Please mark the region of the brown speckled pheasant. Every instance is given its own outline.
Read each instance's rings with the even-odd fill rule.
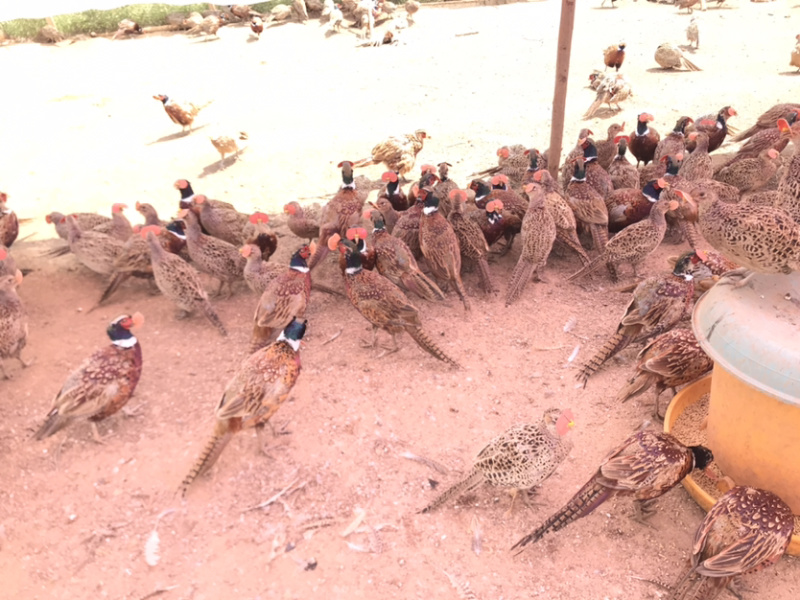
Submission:
[[[113,265],[113,271],[108,284],[94,308],[98,307],[103,303],[126,281],[131,277],[153,278],[149,247],[145,239],[139,235],[132,235],[124,244]]]
[[[515,237],[521,230],[522,223],[527,205],[527,201],[514,191],[494,186],[506,186],[507,180],[503,175],[495,175],[491,181],[492,187],[482,180],[473,180],[468,187],[475,192],[475,205],[480,209],[485,209],[493,202],[499,207],[503,214],[502,223],[496,228],[498,235],[489,234],[484,226],[482,226],[486,240],[491,248],[501,236],[505,239],[505,245],[500,253],[502,257],[510,251]],[[478,211],[473,211],[470,215],[474,215]]]
[[[694,469],[705,469],[714,460],[711,451],[702,446],[686,447],[669,434],[652,430],[644,430],[630,436],[606,456],[595,473],[583,487],[570,499],[568,503],[535,530],[518,541],[511,549],[516,549],[538,541],[548,533],[557,532],[575,521],[588,515],[611,498],[617,496],[631,496],[636,502],[636,515],[638,520],[642,521],[653,512],[649,504],[675,487]]]
[[[240,248],[240,254],[245,257],[246,261],[243,273],[245,282],[251,290],[260,295],[264,292],[270,282],[279,276],[279,274],[285,271],[285,266],[263,260],[258,246],[251,243]]]
[[[466,311],[470,311],[470,304],[465,291],[461,277],[461,253],[458,240],[452,226],[438,211],[439,200],[431,188],[427,187],[419,190],[419,197],[424,202],[423,214],[420,220],[419,234],[420,248],[433,275],[437,280],[453,284],[463,304]]]
[[[409,207],[409,201],[405,193],[402,189],[398,173],[391,171],[387,171],[381,176],[381,180],[385,183],[384,187],[378,192],[378,197],[387,199],[395,211],[406,211]]]
[[[135,207],[136,211],[140,213],[145,220],[143,226],[154,225],[163,225],[155,208],[152,204],[139,202],[137,200]]]
[[[319,215],[310,209],[302,207],[298,202],[292,201],[284,206],[284,213],[289,215],[287,223],[291,232],[298,237],[309,241],[319,237]]]
[[[498,159],[498,165],[473,174],[473,176],[481,177],[501,173],[506,175],[515,186],[519,184],[527,169],[529,163],[528,152],[524,146],[520,144],[515,144],[511,146],[501,146],[496,152]]]
[[[413,170],[418,153],[422,150],[425,140],[430,138],[424,130],[418,129],[412,134],[407,134],[400,136],[391,136],[374,147],[371,152],[371,158],[355,162],[354,167],[360,167],[375,164],[384,163],[388,169],[399,173],[400,177],[404,179],[406,174]],[[323,241],[327,243],[327,238]]]
[[[212,324],[219,330],[222,335],[227,335],[227,331],[208,300],[208,295],[201,283],[198,272],[178,255],[169,252],[164,249],[160,236],[162,232],[158,226],[148,226],[143,228],[140,233],[147,241],[150,252],[150,257],[155,281],[158,288],[165,297],[177,305],[180,311],[178,318],[183,319],[195,310],[199,308]]]
[[[6,247],[0,245],[0,278],[8,275],[15,276],[18,269],[14,258]]]
[[[654,154],[653,161],[657,163],[665,156],[669,155],[686,154],[685,140],[686,127],[695,122],[689,117],[683,116],[678,119],[674,128],[667,136],[659,141]]]
[[[623,188],[612,191],[605,199],[609,220],[609,231],[618,232],[635,223],[642,221],[650,215],[652,207],[660,198],[667,185],[666,179],[650,181],[640,190],[636,188]]]
[[[337,167],[341,169],[342,179],[342,185],[338,191],[322,210],[320,221],[320,228],[319,243],[314,254],[309,262],[309,267],[313,268],[323,259],[327,256],[328,250],[327,240],[334,233],[344,236],[348,228],[359,225],[366,194],[358,191],[353,176],[353,163],[349,161],[341,161]]]
[[[232,208],[228,209],[213,205],[204,194],[195,194],[192,200],[193,208],[205,233],[234,245],[239,245],[243,242],[242,231],[250,216],[239,212]]]
[[[449,175],[449,169],[452,165],[446,162],[442,162],[437,165],[439,181],[434,185],[434,191],[440,199],[440,211],[447,219],[452,209],[451,192],[459,188],[456,182],[451,179]]]
[[[462,211],[462,206],[467,200],[466,190],[455,189],[450,192],[450,204],[452,208],[448,218],[457,238],[462,257],[477,263],[482,286],[487,294],[493,294],[498,292],[490,274],[488,259],[489,247],[479,225],[474,221],[465,217]],[[435,194],[439,193],[434,189]]]
[[[278,241],[277,235],[273,232],[269,225],[270,220],[268,215],[262,212],[254,212],[247,217],[247,220],[241,231],[241,237],[243,244],[249,244],[256,245],[259,249],[262,259],[266,261],[274,254],[277,249]]]
[[[791,141],[794,146],[794,153],[788,164],[786,165],[784,173],[779,182],[778,189],[782,196],[777,206],[783,210],[800,225],[800,125],[791,128]]]
[[[111,275],[114,270],[114,264],[118,256],[123,251],[123,242],[115,237],[94,231],[81,231],[75,218],[70,215],[66,219],[69,233],[68,237],[69,247],[71,251],[82,264],[91,270],[102,275]]]
[[[543,169],[531,173],[531,182],[539,181],[544,190],[544,199],[545,205],[553,220],[556,228],[556,241],[568,247],[577,254],[583,264],[587,264],[591,261],[580,243],[576,229],[577,225],[575,215],[549,172]]]
[[[574,425],[572,411],[552,408],[545,411],[540,423],[514,426],[493,439],[478,453],[469,472],[459,481],[440,494],[420,512],[428,513],[485,483],[508,489],[514,500],[520,491],[524,494],[546,480],[568,456],[573,445],[565,437]]]
[[[234,434],[249,427],[259,428],[265,425],[291,393],[301,371],[300,345],[306,329],[306,322],[292,319],[274,343],[253,353],[244,360],[228,384],[215,410],[216,424],[212,438],[206,445],[201,454],[181,484],[181,490],[184,495],[191,484],[214,464]]]
[[[382,213],[376,210],[371,210],[369,216],[373,223],[372,242],[376,257],[376,267],[379,273],[401,288],[429,301],[439,301],[444,300],[445,296],[434,282],[421,272],[411,251],[402,240],[390,234],[385,228]]]
[[[685,192],[678,192],[687,202],[697,202],[699,213],[699,228],[705,240],[728,259],[742,265],[742,269],[730,272],[729,275],[747,275],[744,279],[738,282],[737,286],[745,285],[753,273],[787,274],[800,269],[800,226],[782,210],[771,207],[746,204],[726,204],[720,201],[712,190],[696,185],[691,196]]]
[[[440,348],[422,328],[418,309],[411,304],[403,292],[389,280],[376,271],[363,270],[361,263],[361,256],[350,241],[339,240],[336,236],[329,239],[330,249],[338,248],[347,258],[343,275],[347,295],[352,304],[373,327],[372,341],[370,347],[375,348],[377,344],[377,334],[379,329],[385,330],[392,336],[393,348],[384,352],[380,356],[400,350],[396,335],[407,332],[421,348],[437,359],[458,368],[460,365]]]
[[[140,344],[131,329],[143,324],[144,319],[140,313],[115,318],[108,326],[106,332],[112,343],[97,351],[72,372],[53,400],[53,405],[44,423],[34,436],[38,441],[51,436],[76,419],[87,419],[91,422],[95,438],[99,439],[95,423],[117,413],[128,401],[136,389],[142,370],[142,352]]]
[[[378,198],[374,203],[370,203],[371,207],[379,212],[383,219],[385,227],[388,233],[392,234],[397,223],[400,218],[401,214],[394,210],[389,201],[384,198]],[[416,205],[410,208],[409,210],[413,210]],[[409,213],[406,210],[403,214]]]
[[[646,164],[653,160],[658,143],[660,140],[660,135],[655,129],[647,124],[655,118],[650,113],[639,113],[637,120],[637,125],[635,130],[629,134],[629,148],[632,154],[637,160],[637,168],[642,161]]]
[[[800,112],[800,104],[792,103],[784,103],[775,105],[760,115],[755,125],[736,135],[732,141],[740,142],[751,137],[761,130],[772,129],[779,118],[788,119],[793,112]]]
[[[604,264],[608,267],[612,280],[617,281],[617,266],[626,262],[632,265],[634,277],[639,277],[638,270],[640,264],[656,249],[663,239],[666,231],[665,212],[678,208],[679,203],[660,198],[653,206],[650,211],[649,218],[632,224],[621,231],[608,242],[601,254],[593,259],[588,265],[569,277],[568,282],[599,270]]]
[[[740,160],[747,158],[755,158],[764,150],[772,148],[781,153],[789,143],[793,129],[800,129],[800,124],[796,128],[792,126],[798,117],[799,112],[792,112],[787,119],[779,119],[773,128],[761,130],[751,137],[746,143],[741,146],[734,157],[723,166],[728,166]]]
[[[685,156],[678,173],[680,176],[689,181],[695,181],[709,179],[713,177],[712,161],[708,151],[708,136],[703,132],[691,132],[687,138],[691,141],[696,141],[696,146],[690,155]]]
[[[5,380],[9,378],[2,361],[9,358],[16,358],[25,368],[31,364],[22,360],[21,353],[26,344],[28,333],[28,322],[27,313],[17,293],[16,287],[22,283],[22,274],[18,269],[12,274],[0,275],[0,372]],[[0,246],[0,260],[4,260],[6,250]]]
[[[178,102],[170,98],[166,95],[153,95],[154,99],[161,101],[164,109],[169,118],[176,124],[181,124],[183,133],[188,126],[191,133],[194,121],[200,111],[207,106],[210,102],[203,104],[197,105],[190,102]]]
[[[637,285],[613,336],[609,338],[598,352],[583,365],[576,376],[577,380],[585,386],[588,378],[599,370],[605,362],[632,343],[640,343],[671,329],[691,308],[694,296],[694,274],[696,269],[701,268],[707,269],[698,257],[686,254],[677,262],[671,273],[648,278]]]
[[[228,288],[228,296],[232,295],[232,283],[243,278],[243,270],[246,261],[238,251],[236,246],[218,238],[202,233],[198,219],[192,211],[184,210],[178,214],[186,222],[187,249],[191,259],[198,269],[219,280],[218,295],[226,284]]]
[[[608,172],[614,189],[633,188],[638,187],[640,182],[639,173],[636,167],[629,162],[626,156],[629,138],[626,136],[619,136],[616,138],[617,144],[617,153],[608,168]]]
[[[120,203],[112,204],[111,230],[107,233],[123,242],[127,241],[133,234],[133,230],[131,224],[125,215],[123,211],[127,209],[127,205]]]
[[[691,567],[676,583],[667,600],[713,600],[740,575],[757,572],[778,562],[785,552],[791,540],[794,522],[791,509],[775,494],[757,488],[738,486],[723,494],[709,511],[695,534],[692,546]]]
[[[736,116],[737,112],[731,106],[726,106],[719,110],[717,114],[709,114],[698,118],[694,124],[694,131],[706,133],[709,139],[708,148],[708,152],[712,152],[721,146],[725,139],[728,133],[728,129],[727,120],[731,117]],[[696,141],[691,137],[686,144],[686,150],[694,153]]]
[[[11,247],[17,238],[19,231],[19,221],[17,216],[14,211],[9,208],[7,204],[8,198],[6,193],[0,191],[0,245]]]
[[[602,195],[593,188],[587,184],[583,159],[579,158],[575,161],[573,176],[566,189],[567,201],[577,220],[583,223],[590,230],[596,251],[602,253],[608,241],[608,212]]]
[[[677,387],[694,381],[713,369],[713,362],[702,349],[691,329],[677,329],[662,334],[645,345],[637,357],[636,373],[619,393],[616,399],[623,402],[646,391],[651,387],[655,388],[654,417],[663,420],[659,405],[659,399],[664,389],[671,388],[675,391]]]
[[[716,180],[736,187],[742,194],[758,190],[763,187],[776,173],[780,165],[780,156],[777,150],[770,148],[761,152],[757,158],[742,159],[723,168],[714,176]]]
[[[611,163],[618,151],[616,139],[619,135],[624,134],[625,124],[624,121],[621,125],[616,123],[611,124],[607,130],[607,139],[595,142],[597,153],[597,162],[604,170],[608,170]]]
[[[592,140],[593,133],[588,127],[580,130],[578,137],[578,142],[574,148],[569,153],[561,166],[561,170],[560,174],[562,183],[565,190],[569,183],[574,172],[575,162],[578,158],[583,158],[584,152],[582,145],[586,140]]]
[[[272,341],[273,333],[284,329],[295,317],[300,318],[304,316],[310,298],[311,284],[310,270],[306,261],[315,253],[314,242],[310,245],[303,245],[290,258],[289,268],[285,270],[269,283],[259,299],[254,318],[254,325],[250,345],[250,353],[254,352]]]
[[[556,237],[556,228],[555,223],[545,203],[545,190],[541,184],[542,170],[534,175],[535,182],[526,184],[525,190],[530,200],[522,225],[522,250],[517,263],[510,277],[506,295],[506,307],[520,297],[532,275],[541,280],[544,268]]]
[[[614,188],[612,180],[609,174],[598,162],[597,158],[598,156],[597,149],[591,139],[586,139],[579,143],[583,149],[583,155],[586,178],[586,182],[605,198]]]

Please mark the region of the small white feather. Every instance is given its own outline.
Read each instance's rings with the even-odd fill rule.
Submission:
[[[568,358],[567,361],[569,363],[573,362],[577,356],[579,352],[581,347],[579,343],[574,349]]]
[[[159,550],[160,544],[160,539],[156,530],[154,529],[149,536],[145,546],[144,554],[146,563],[152,567],[156,566],[160,560]]]
[[[568,319],[563,328],[563,331],[566,333],[570,332],[575,326],[577,323],[577,318],[573,316]]]

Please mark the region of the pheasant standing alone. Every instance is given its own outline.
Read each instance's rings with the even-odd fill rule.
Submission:
[[[251,354],[246,358],[228,384],[215,410],[217,422],[211,439],[181,484],[181,490],[184,495],[191,484],[214,464],[234,434],[249,427],[259,428],[266,424],[290,394],[300,374],[301,366],[299,351],[301,342],[306,330],[306,321],[291,320],[274,343]]]
[[[428,513],[485,483],[497,487],[510,488],[512,503],[520,491],[524,494],[547,479],[567,457],[573,446],[565,437],[574,425],[572,411],[552,408],[545,411],[539,423],[514,426],[490,441],[478,454],[469,472],[456,483],[440,494],[419,512]]]

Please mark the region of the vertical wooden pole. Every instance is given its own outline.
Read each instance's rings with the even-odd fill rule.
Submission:
[[[565,108],[573,29],[576,0],[562,0],[559,34],[558,39],[558,47],[554,96],[552,112],[551,133],[548,160],[548,168],[552,177],[557,180],[559,172],[560,159],[565,118]]]

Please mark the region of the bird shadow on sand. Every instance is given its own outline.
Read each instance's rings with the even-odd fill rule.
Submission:
[[[778,74],[782,76],[795,76],[800,75],[800,70],[795,70],[797,71],[787,71],[779,72]]]
[[[687,52],[691,54],[695,54],[696,53],[698,49],[691,45],[678,45],[679,49],[684,52]]]
[[[611,118],[621,113],[623,109],[611,108],[605,106],[597,109],[591,117],[584,117],[584,120],[597,119],[604,119]]]
[[[234,155],[230,155],[225,158],[224,161],[221,159],[204,167],[201,173],[198,174],[198,178],[201,179],[213,174],[217,173],[225,169],[239,161],[247,149],[246,147],[239,150],[239,156]]]
[[[190,43],[194,44],[205,43],[212,41],[218,41],[222,39],[217,36],[216,36],[207,35],[192,42]]]
[[[248,38],[247,41],[247,43],[254,43],[259,41],[260,39],[259,37],[251,34]]]
[[[158,139],[148,143],[147,145],[153,145],[159,143],[170,141],[188,136],[197,131],[207,126],[205,124],[198,127],[194,127],[191,131],[184,131],[178,132],[159,138]]]
[[[645,70],[650,73],[656,73],[668,75],[673,74],[682,74],[689,73],[692,71],[677,69],[656,67],[652,67]]]

